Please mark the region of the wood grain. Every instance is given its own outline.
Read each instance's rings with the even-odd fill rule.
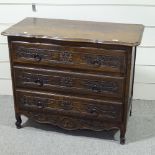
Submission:
[[[29,18],[27,18],[22,21],[3,32],[2,33],[3,35],[12,36],[34,37],[37,38],[46,38],[60,40],[73,41],[80,42],[84,42],[105,43],[120,44],[123,45],[134,46],[139,45],[142,37],[141,35],[144,29],[143,25],[129,24],[106,23],[100,22],[90,22],[66,20],[54,19]],[[52,29],[51,27],[52,24]]]

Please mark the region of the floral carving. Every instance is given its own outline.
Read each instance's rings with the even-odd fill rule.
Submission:
[[[102,55],[85,55],[83,58],[84,61],[86,61],[86,63],[92,65],[97,66],[99,67],[103,65],[103,66],[107,66],[116,67],[116,68],[121,67],[123,59],[123,58],[117,56],[113,57],[115,56],[110,56],[104,55],[106,56]]]
[[[69,87],[73,86],[72,85],[72,78],[70,77],[60,77],[59,85]]]
[[[113,81],[88,81],[90,80],[86,81],[85,80],[84,84],[87,88],[94,92],[99,93],[106,92],[104,91],[109,92],[117,92],[119,88],[118,83]]]
[[[60,107],[64,109],[65,110],[72,110],[73,108],[72,103],[71,105],[71,101],[67,100],[58,101],[60,102]]]
[[[72,61],[72,54],[70,52],[66,51],[61,51],[58,56],[58,52],[54,50],[47,49],[31,48],[20,46],[18,46],[16,52],[16,56],[19,57],[25,58],[32,59],[39,62],[40,61],[43,59],[46,60],[54,60],[54,62],[61,61],[59,62],[67,63],[71,63]],[[58,57],[58,60],[55,58]],[[51,62],[52,64],[52,61]]]
[[[55,125],[68,130],[85,129],[89,129],[97,131],[106,130],[115,129],[119,129],[119,126],[117,126],[113,124],[107,123],[103,121],[96,120],[90,119],[78,118],[66,116],[55,115],[49,114],[51,115],[46,115],[41,113],[37,113],[29,111],[22,111],[22,114],[35,120],[42,123],[47,123]]]
[[[24,81],[25,84],[25,82],[28,83],[34,83],[38,85],[39,86],[43,86],[44,84],[48,84],[49,82],[49,80],[47,76],[44,76],[40,74],[34,74],[27,72],[23,72],[21,76],[19,75],[20,80]]]
[[[27,48],[22,46],[20,46],[17,48],[16,55],[17,57],[21,57],[26,58],[33,59],[37,61],[41,61],[43,59],[50,59],[48,58],[52,56],[52,52],[50,50],[46,49],[31,48]]]
[[[73,62],[72,61],[72,54],[70,52],[64,51],[60,53],[60,61],[64,62],[65,63]]]
[[[49,100],[46,98],[35,97],[27,96],[22,96],[24,97],[20,98],[20,102],[18,103],[22,106],[29,107],[33,106],[31,107],[36,106],[38,107],[36,108],[46,108],[48,106]]]
[[[96,104],[88,104],[86,107],[86,111],[89,113],[98,115],[102,115],[106,116],[110,118],[115,118],[119,115],[119,111],[114,108],[114,106],[107,105],[109,106],[105,105],[100,106]]]

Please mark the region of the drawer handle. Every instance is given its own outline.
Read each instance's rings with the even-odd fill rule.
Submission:
[[[98,93],[96,92],[101,92],[101,89],[99,85],[94,84],[92,87],[92,91]]]
[[[93,114],[95,113],[96,115],[98,112],[97,108],[93,107],[95,108],[90,109],[90,111],[89,112]]]
[[[99,60],[95,60],[91,63],[94,65],[98,67],[101,66],[101,61]]]
[[[44,81],[41,79],[35,79],[37,80],[33,81],[41,87],[44,85]]]
[[[42,102],[38,101],[37,104],[38,108],[41,108],[39,109],[44,108],[44,104]]]
[[[39,62],[43,59],[42,58],[39,54],[35,54],[34,57],[34,59],[38,62]]]
[[[97,107],[92,104],[90,104],[89,106],[88,104],[87,111],[88,112],[92,114],[99,114],[100,112],[100,107]]]

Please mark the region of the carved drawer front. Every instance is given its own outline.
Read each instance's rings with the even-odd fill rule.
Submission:
[[[113,77],[97,75],[68,72],[53,70],[38,69],[22,67],[16,66],[14,70],[15,75],[16,87],[19,88],[25,88],[30,89],[50,91],[67,93],[80,94],[85,95],[90,97],[94,96],[93,97],[97,96],[101,98],[105,97],[113,97],[122,98],[123,96],[123,88],[124,78],[122,77]]]
[[[60,114],[72,116],[76,116],[88,118],[101,119],[110,119],[116,121],[121,121],[122,111],[122,104],[118,102],[111,102],[99,100],[96,100],[81,98],[73,96],[67,96],[55,94],[50,94],[36,93],[29,92],[23,91],[17,91],[16,94],[17,104],[21,110],[26,110],[31,111],[38,110],[41,112],[46,112],[46,114],[53,112],[53,114]]]
[[[86,70],[91,70],[92,72],[103,71],[107,72],[112,73],[124,74],[126,70],[126,52],[122,50],[110,50],[87,47],[70,47],[57,45],[49,44],[27,43],[22,43],[15,41],[17,42],[12,42],[13,56],[13,62],[19,63],[34,64],[38,64],[46,66],[52,66],[57,67],[77,69]]]

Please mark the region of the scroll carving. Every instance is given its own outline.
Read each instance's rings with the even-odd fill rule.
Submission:
[[[72,53],[71,53],[67,51],[58,51],[55,49],[56,50],[50,49],[52,50],[48,49],[44,49],[34,48],[29,48],[21,46],[19,46],[16,51],[16,53],[17,57],[28,58],[28,59],[32,59],[39,62],[40,61],[43,59],[46,60],[56,63],[60,63],[61,62],[67,64],[72,62]]]
[[[39,74],[34,74],[26,72],[23,72],[21,76],[19,76],[20,80],[24,81],[25,82],[35,83],[40,86],[44,86],[42,85],[47,84],[49,83],[49,80],[47,76],[43,76]]]
[[[38,108],[55,108],[53,103],[55,102],[55,105],[56,103],[59,109],[68,110],[72,110],[73,108],[72,102],[69,100],[64,100],[66,99],[60,100],[52,99],[37,97],[27,96],[25,95],[21,97],[19,103],[21,106],[30,107],[36,106]]]
[[[60,76],[58,77],[45,75],[37,73],[33,72],[35,73],[27,72],[23,72],[18,74],[17,74],[19,81],[20,81],[24,84],[31,83],[37,84],[39,86],[44,86],[46,84],[50,85],[54,85],[56,84],[62,86],[68,87],[72,87],[73,85],[73,81],[71,77],[67,76],[68,77],[64,76]]]
[[[86,111],[89,113],[98,115],[102,115],[106,116],[110,118],[116,118],[118,116],[118,112],[113,106],[109,106],[105,105],[99,106],[96,104],[88,104],[86,108]]]
[[[109,66],[118,68],[121,67],[123,59],[123,58],[115,56],[116,57],[112,56],[110,56],[104,55],[106,56],[102,55],[95,55],[97,56],[91,55],[85,55],[83,58],[84,62],[85,60],[87,64],[97,66],[97,67],[104,66]]]
[[[108,92],[117,92],[119,88],[118,83],[113,81],[88,81],[90,80],[86,81],[85,80],[84,84],[88,89],[92,91],[97,93]]]
[[[39,108],[43,108],[41,109],[48,107],[49,99],[45,98],[35,97],[34,98],[30,96],[23,96],[20,100],[19,104],[22,106],[29,107],[37,106]]]
[[[21,57],[26,58],[33,59],[37,61],[41,61],[43,59],[49,59],[49,57],[53,56],[50,54],[52,54],[49,50],[45,49],[32,48],[28,48],[21,46],[20,45],[17,49],[16,53],[17,57]]]
[[[120,127],[118,126],[114,126],[114,125],[109,123],[105,123],[104,121],[93,120],[81,118],[76,118],[67,116],[53,115],[44,115],[40,113],[36,113],[28,111],[23,111],[22,113],[27,116],[41,123],[47,123],[58,126],[65,129],[69,130],[84,129],[89,129],[97,131],[106,130],[114,129],[118,129]]]

